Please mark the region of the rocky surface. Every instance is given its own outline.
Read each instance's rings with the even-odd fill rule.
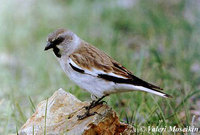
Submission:
[[[133,134],[133,128],[126,124],[121,123],[118,118],[116,114],[111,108],[106,105],[98,105],[90,111],[99,113],[89,117],[82,120],[77,120],[77,115],[81,115],[85,113],[85,106],[89,104],[89,102],[82,102],[75,97],[71,94],[66,92],[62,89],[60,89],[54,93],[53,96],[48,99],[41,102],[37,105],[36,111],[27,121],[21,128],[18,135],[32,135],[30,134],[38,135],[42,135],[45,133],[48,135],[56,135],[60,134],[75,135],[102,135],[125,134],[123,135],[129,134]]]

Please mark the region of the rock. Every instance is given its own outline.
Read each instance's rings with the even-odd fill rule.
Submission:
[[[126,135],[127,134],[133,134],[133,128],[126,124],[121,123],[117,115],[111,108],[106,105],[99,105],[94,108],[90,111],[99,113],[89,117],[82,120],[77,120],[77,115],[81,115],[85,113],[85,106],[89,104],[89,102],[82,102],[76,98],[76,97],[69,93],[64,91],[63,89],[60,89],[54,93],[53,96],[48,99],[41,102],[37,105],[36,111],[27,121],[21,128],[19,131],[19,135],[30,135],[34,133],[34,135],[42,135],[45,133],[48,135],[56,135],[60,134],[75,135],[96,135],[100,134],[105,135],[122,134]]]

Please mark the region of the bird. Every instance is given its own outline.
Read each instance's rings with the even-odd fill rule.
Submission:
[[[151,93],[163,97],[168,98],[172,96],[160,91],[163,89],[139,78],[121,64],[99,49],[87,42],[83,40],[69,29],[59,28],[48,35],[47,39],[47,43],[44,50],[46,51],[52,49],[66,75],[81,88],[91,93],[92,103],[88,106],[84,108],[88,111],[83,115],[76,116],[80,119],[83,119],[87,117],[96,114],[94,113],[90,113],[90,109],[94,107],[99,104],[103,103],[102,99],[107,96],[114,93],[126,92],[135,91],[141,91]]]

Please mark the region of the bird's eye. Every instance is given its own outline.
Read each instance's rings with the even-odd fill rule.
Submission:
[[[62,42],[63,42],[64,38],[63,37],[59,37],[53,41],[52,44],[58,45],[59,44]]]

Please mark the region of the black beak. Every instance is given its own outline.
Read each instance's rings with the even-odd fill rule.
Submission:
[[[54,47],[54,44],[50,43],[52,42],[47,42],[47,44],[44,50],[45,51],[50,49]]]

